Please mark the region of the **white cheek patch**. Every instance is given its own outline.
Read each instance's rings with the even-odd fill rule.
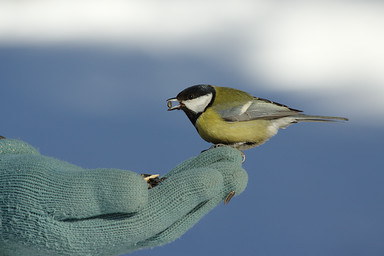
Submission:
[[[204,111],[211,101],[212,97],[212,93],[209,93],[209,94],[201,96],[197,98],[189,100],[186,100],[182,102],[188,109],[196,113],[200,113]]]

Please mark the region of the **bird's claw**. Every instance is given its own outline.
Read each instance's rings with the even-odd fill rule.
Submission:
[[[234,197],[235,193],[234,189],[233,191],[232,189],[227,195],[224,200],[224,205],[228,204],[233,197]]]
[[[245,153],[243,151],[239,151],[241,152],[242,160],[242,164],[245,162],[246,158]]]

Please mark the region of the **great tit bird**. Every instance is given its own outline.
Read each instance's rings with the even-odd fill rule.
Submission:
[[[241,151],[261,145],[277,133],[280,128],[285,128],[293,123],[304,122],[319,122],[346,121],[349,119],[342,117],[320,116],[302,114],[302,111],[262,98],[254,97],[247,93],[240,90],[226,87],[219,87],[211,85],[201,84],[187,88],[179,93],[176,97],[167,100],[168,110],[183,110],[198,132],[201,137],[208,142],[227,145],[234,147]],[[172,102],[178,102],[180,105],[173,106]]]

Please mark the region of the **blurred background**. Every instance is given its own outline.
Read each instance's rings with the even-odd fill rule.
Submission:
[[[264,145],[246,152],[247,160],[244,165],[249,175],[248,188],[227,206],[219,205],[181,238],[165,246],[135,252],[129,255],[284,255],[384,255],[384,166],[383,162],[384,124],[384,2],[371,0],[295,1],[264,0],[244,1],[205,1],[165,0],[161,1],[45,0],[24,1],[0,0],[0,136],[22,139],[38,148],[41,153],[88,168],[117,168],[149,173],[165,174],[178,164],[211,146],[200,138],[192,125],[182,112],[167,112],[166,100],[190,85],[202,83],[239,88],[253,95],[282,103],[310,114],[344,116],[351,119],[346,123],[317,124],[311,123],[294,125],[284,130]]]

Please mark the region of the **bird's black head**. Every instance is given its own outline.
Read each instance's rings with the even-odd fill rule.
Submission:
[[[194,125],[197,119],[208,107],[212,105],[215,97],[215,90],[213,86],[204,84],[199,85],[195,85],[187,88],[180,92],[176,97],[177,98],[172,98],[168,100],[168,106],[170,110],[180,109],[184,111]],[[180,104],[176,106],[172,106],[172,101],[176,101]]]
[[[201,85],[195,85],[187,88],[182,91],[177,95],[176,99],[180,102],[184,101],[191,100],[210,94],[215,94],[215,90],[213,86],[204,84],[199,84]]]

